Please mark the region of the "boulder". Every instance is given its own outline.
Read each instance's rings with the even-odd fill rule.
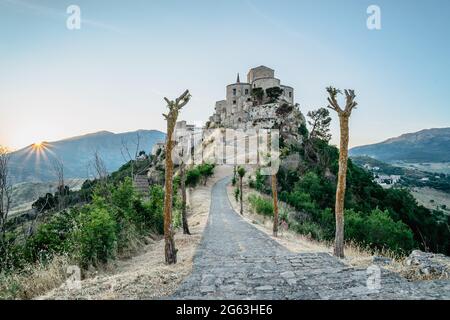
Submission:
[[[449,277],[450,273],[450,257],[440,254],[431,253],[427,252],[423,252],[419,250],[414,250],[409,256],[406,260],[406,265],[415,268],[419,274],[426,275],[433,275],[443,277]]]

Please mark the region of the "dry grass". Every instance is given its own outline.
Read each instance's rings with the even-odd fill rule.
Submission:
[[[0,275],[0,299],[29,299],[42,294],[64,283],[67,278],[66,270],[70,264],[69,259],[65,256],[55,256],[49,264],[45,265],[41,264],[32,265],[25,268],[25,269],[18,273],[7,275]]]

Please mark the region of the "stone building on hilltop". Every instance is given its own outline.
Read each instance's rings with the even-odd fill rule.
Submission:
[[[298,105],[294,104],[294,90],[291,86],[282,85],[280,80],[275,77],[275,71],[265,66],[260,66],[249,70],[247,77],[247,82],[241,82],[238,73],[236,83],[226,86],[226,100],[217,101],[215,107],[215,113],[210,117],[207,127],[212,128],[256,129],[263,128],[265,129],[276,128],[282,120],[284,124],[284,130],[295,131],[304,119],[298,109]],[[287,114],[282,115],[279,111],[280,106],[288,106],[292,106],[292,111]],[[282,119],[283,115],[289,118],[287,119]]]

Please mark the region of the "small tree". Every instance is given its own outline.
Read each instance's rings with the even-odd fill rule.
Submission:
[[[187,89],[181,96],[174,100],[164,99],[166,101],[169,112],[163,115],[167,122],[167,131],[165,153],[165,187],[164,210],[164,228],[165,250],[165,260],[167,264],[173,264],[177,262],[176,251],[174,239],[172,219],[173,188],[173,167],[172,152],[174,145],[174,141],[173,136],[175,127],[179,112],[190,100],[191,96]]]
[[[358,104],[354,101],[356,96],[353,90],[345,90],[346,102],[345,109],[340,108],[336,95],[341,94],[341,91],[333,87],[328,87],[327,91],[329,95],[328,100],[329,103],[328,108],[332,109],[338,114],[340,123],[340,142],[339,165],[339,169],[336,196],[335,209],[336,227],[335,240],[334,255],[341,258],[344,258],[344,205],[346,186],[347,165],[348,159],[349,126],[349,119],[353,110]]]
[[[283,89],[282,89],[279,87],[274,87],[266,89],[266,94],[269,99],[270,104],[271,103],[275,103],[283,93]]]
[[[240,206],[240,214],[243,215],[243,178],[245,175],[246,171],[244,167],[239,167],[237,171],[237,172],[239,176],[239,188]]]
[[[251,91],[251,95],[253,98],[258,104],[262,104],[262,101],[264,97],[264,90],[262,88],[258,87],[259,88],[253,88]]]
[[[331,118],[329,115],[329,111],[325,108],[320,108],[317,110],[308,112],[307,115],[310,119],[307,123],[311,126],[310,137],[311,139],[316,138],[324,141],[329,142],[331,138],[330,129]]]

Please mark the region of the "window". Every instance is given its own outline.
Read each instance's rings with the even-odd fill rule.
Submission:
[[[289,98],[292,98],[292,92],[289,92]]]
[[[248,95],[249,93],[249,89],[245,89],[245,95]]]
[[[237,104],[236,103],[236,100],[233,100],[233,105]]]
[[[233,89],[233,96],[236,96],[236,89]]]

